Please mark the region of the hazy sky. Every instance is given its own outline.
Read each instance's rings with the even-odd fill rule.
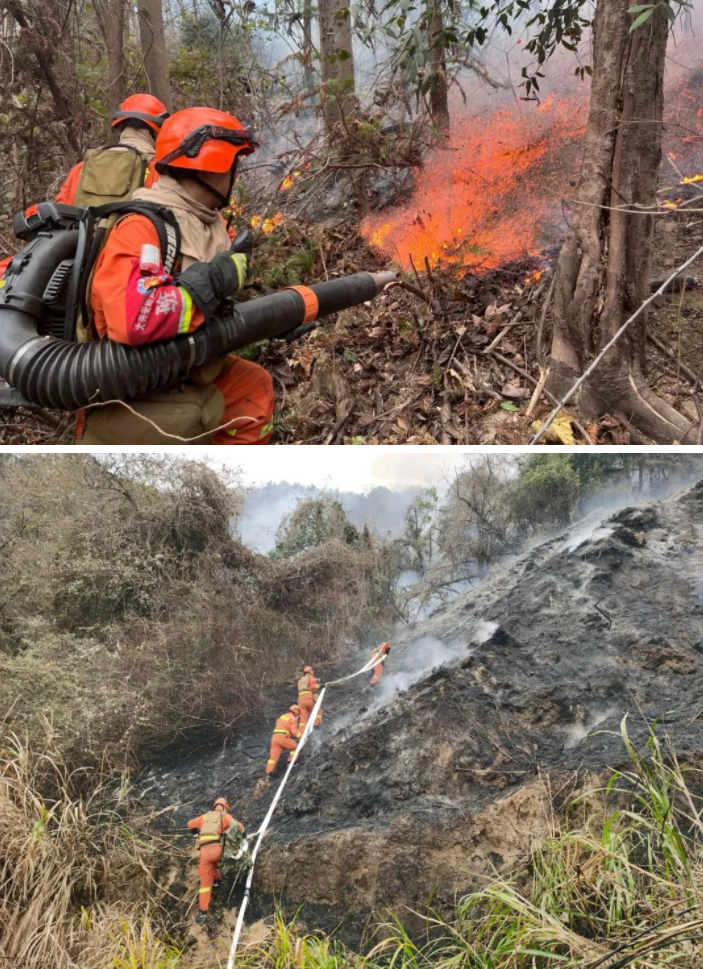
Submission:
[[[241,469],[245,485],[256,485],[281,481],[361,493],[377,486],[392,488],[441,485],[446,477],[469,460],[466,453],[433,453],[430,449],[422,453],[395,453],[379,452],[374,448],[351,447],[347,448],[297,447],[280,448],[250,448],[231,455],[218,453],[213,463]]]

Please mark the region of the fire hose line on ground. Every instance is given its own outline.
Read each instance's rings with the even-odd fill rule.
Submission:
[[[370,660],[359,670],[349,675],[325,684],[319,695],[301,738],[288,765],[286,772],[277,790],[266,814],[258,830],[258,836],[251,855],[252,863],[245,885],[244,892],[237,919],[227,964],[227,969],[233,969],[235,962],[235,957],[243,925],[245,912],[248,904],[257,855],[260,847],[273,815],[300,752],[314,728],[313,724],[317,717],[327,688],[338,685],[370,671],[376,666],[384,662],[386,655]]]

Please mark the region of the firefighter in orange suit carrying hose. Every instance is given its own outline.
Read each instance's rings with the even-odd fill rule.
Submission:
[[[370,656],[370,661],[376,661],[373,670],[373,675],[370,684],[375,685],[381,680],[383,673],[383,658],[390,653],[391,646],[391,642],[385,642],[377,646]]]
[[[289,751],[288,763],[292,760],[294,752],[297,748],[297,741],[301,738],[300,723],[301,708],[294,703],[287,712],[277,719],[272,736],[270,752],[266,768],[266,774],[271,775],[274,771],[279,760],[284,751]]]
[[[301,711],[300,720],[300,731],[302,732],[307,724],[318,698],[319,691],[321,688],[321,683],[316,679],[314,668],[305,665],[302,676],[297,682],[298,692],[298,705]],[[314,727],[319,726],[321,721],[321,710],[316,717]]]
[[[188,828],[199,831],[198,839],[199,855],[198,875],[200,880],[199,897],[199,911],[195,921],[205,922],[211,900],[213,887],[219,887],[219,863],[223,853],[223,838],[225,833],[232,825],[237,824],[243,833],[245,827],[229,813],[230,806],[224,797],[219,797],[214,801],[213,810],[188,821]]]

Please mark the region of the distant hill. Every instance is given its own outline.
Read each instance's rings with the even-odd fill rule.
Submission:
[[[399,534],[402,528],[404,514],[408,506],[422,489],[415,487],[394,491],[384,487],[377,487],[365,494],[319,488],[286,482],[269,484],[251,489],[247,496],[244,511],[238,525],[240,534],[245,544],[256,551],[266,553],[274,547],[276,531],[283,517],[292,511],[298,500],[317,497],[323,494],[340,501],[351,522],[359,527],[366,524],[374,532],[382,536]]]

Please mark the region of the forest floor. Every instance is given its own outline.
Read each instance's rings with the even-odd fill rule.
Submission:
[[[248,352],[272,373],[276,391],[275,444],[403,444],[516,445],[530,442],[533,423],[551,411],[552,402],[536,389],[541,377],[540,359],[549,347],[549,312],[541,322],[556,258],[554,247],[540,257],[524,259],[478,275],[460,274],[452,267],[403,277],[426,294],[426,300],[397,286],[373,303],[340,313],[334,322],[291,345],[276,341]],[[264,283],[319,282],[334,275],[390,267],[358,236],[355,212],[309,225],[288,215],[270,236],[261,235],[257,268]],[[651,383],[663,398],[695,420],[696,412],[691,390],[703,361],[703,289],[692,287],[662,299],[649,318],[648,358]],[[0,409],[0,444],[47,445],[75,443],[71,415]],[[703,243],[703,219],[673,210],[670,217],[656,221],[654,278],[660,280]],[[631,443],[629,431],[616,419],[608,416],[585,427],[588,438],[572,424],[574,444],[625,445]]]

